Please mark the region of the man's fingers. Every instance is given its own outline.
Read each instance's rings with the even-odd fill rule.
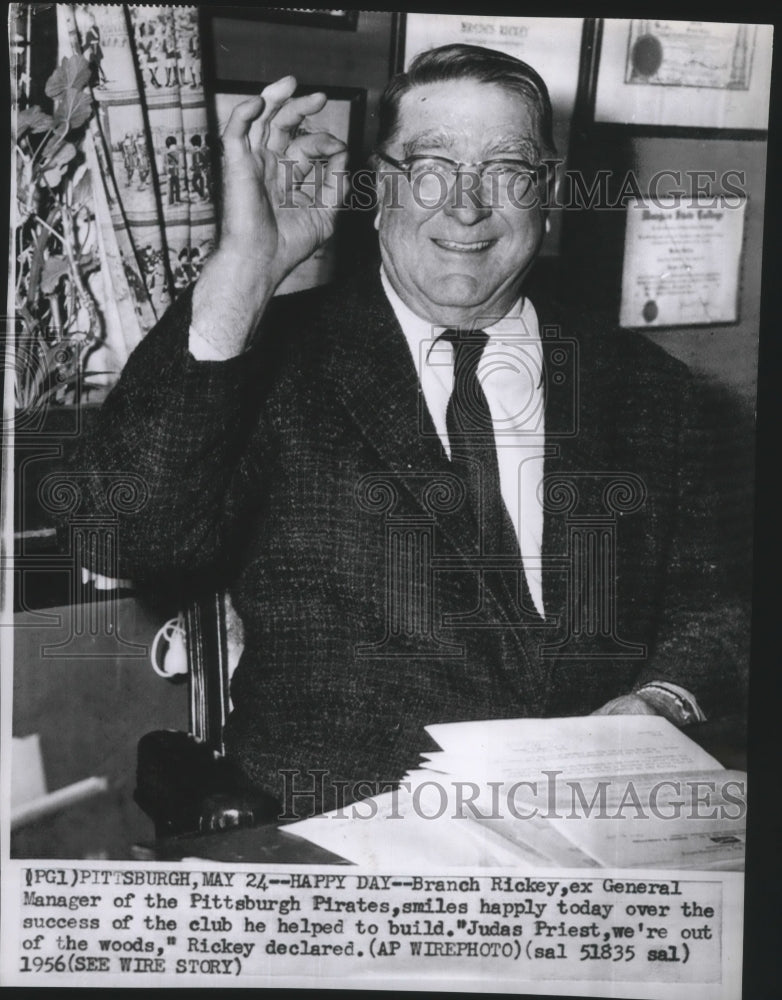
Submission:
[[[310,158],[329,157],[346,149],[345,143],[331,133],[324,131],[318,132],[302,133],[296,137],[289,146],[289,150],[295,150],[297,156],[299,151]]]
[[[294,163],[292,171],[286,159],[281,176],[281,182],[286,188],[285,195],[286,203],[332,211],[341,207],[348,189],[347,168],[348,152],[342,143],[330,136],[331,143],[324,143],[312,157],[303,157]]]
[[[255,96],[238,104],[233,110],[223,133],[223,147],[225,159],[229,163],[238,156],[244,154],[248,148],[247,139],[252,125],[262,113],[265,107],[265,99],[261,96]]]
[[[275,126],[286,128],[298,125],[305,116],[315,114],[322,110],[328,101],[325,93],[317,92],[290,99],[280,106],[275,118]]]
[[[282,159],[293,162],[293,175],[294,181],[299,182],[311,171],[314,160],[327,159],[338,153],[343,152],[346,148],[343,142],[327,132],[300,134],[289,144]]]
[[[324,202],[331,208],[339,208],[347,190],[347,185],[336,183],[336,176],[347,172],[348,151],[346,149],[331,156],[325,170],[324,189]]]
[[[227,163],[234,162],[249,151],[252,145],[259,143],[264,146],[269,142],[269,122],[281,107],[287,102],[295,91],[297,83],[293,76],[287,76],[266,87],[260,94],[240,103],[234,108],[223,133],[224,154]],[[252,144],[248,139],[252,131]]]
[[[325,94],[318,92],[297,98],[293,98],[297,85],[295,77],[287,76],[266,87],[260,94],[238,104],[233,110],[223,134],[224,159],[229,164],[237,162],[251,150],[261,153],[263,147],[279,155],[285,154],[302,123],[308,116],[315,114],[325,106],[327,99]],[[336,147],[326,145],[317,155],[331,155]]]
[[[288,75],[283,77],[264,88],[261,94],[265,101],[269,114],[273,114],[287,101],[292,97],[295,92],[297,85],[297,79],[292,75]]]
[[[261,92],[261,96],[264,100],[265,104],[259,123],[261,127],[261,141],[264,145],[268,145],[270,137],[271,122],[280,110],[292,98],[297,86],[297,82],[294,76],[290,75],[280,79],[269,85]]]
[[[262,96],[257,95],[239,103],[234,107],[224,132],[224,136],[228,138],[242,137],[248,133],[251,123],[260,116],[265,107],[265,101]]]
[[[295,138],[297,131],[307,117],[316,114],[325,106],[327,99],[325,94],[315,93],[298,98],[292,98],[282,105],[274,116],[269,119],[268,147],[279,155],[285,153],[291,139]]]

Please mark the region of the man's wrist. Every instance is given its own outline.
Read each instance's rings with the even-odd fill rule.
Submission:
[[[226,250],[218,249],[207,261],[193,290],[191,328],[197,336],[190,338],[190,349],[194,357],[210,360],[231,358],[241,354],[265,310],[274,290],[261,271],[257,261]],[[199,350],[201,341],[208,346]]]
[[[219,347],[215,345],[206,337],[200,334],[195,324],[191,323],[188,333],[188,348],[191,355],[197,361],[225,361],[237,355],[229,352],[228,346]]]
[[[268,273],[268,265],[258,257],[241,252],[235,248],[225,247],[221,244],[209,257],[205,263],[196,286],[207,284],[210,291],[224,297],[229,295],[238,299],[252,309],[263,309],[276,290],[274,278]]]

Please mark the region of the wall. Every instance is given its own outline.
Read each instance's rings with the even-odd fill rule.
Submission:
[[[630,131],[612,126],[593,126],[572,149],[569,169],[583,172],[587,190],[600,170],[611,171],[609,203],[615,199],[623,179],[632,171],[643,194],[649,190],[649,179],[662,170],[678,171],[682,183],[664,182],[659,185],[660,196],[675,188],[692,193],[691,171],[711,171],[718,177],[712,193],[725,193],[718,179],[728,170],[744,172],[743,188],[748,197],[745,218],[737,323],[646,329],[644,334],[699,373],[726,387],[746,413],[755,409],[765,198],[766,143],[764,139],[653,137],[633,136]],[[625,211],[617,208],[605,210],[569,210],[565,211],[563,247],[564,282],[586,306],[604,311],[608,321],[616,322],[619,312],[624,241]]]

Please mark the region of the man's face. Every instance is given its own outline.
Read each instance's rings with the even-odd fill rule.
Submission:
[[[396,292],[414,313],[439,325],[467,327],[474,321],[504,316],[518,296],[522,278],[538,252],[544,231],[544,214],[533,191],[513,204],[492,195],[491,189],[467,191],[475,178],[452,184],[447,196],[429,201],[429,208],[404,178],[381,174],[379,206],[376,222],[384,267]],[[536,110],[520,96],[497,85],[468,80],[415,86],[401,98],[398,132],[386,152],[400,161],[413,154],[433,154],[469,164],[504,156],[539,164],[541,153]]]

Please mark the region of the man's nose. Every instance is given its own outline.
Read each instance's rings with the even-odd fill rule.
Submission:
[[[484,189],[480,175],[475,170],[462,170],[456,173],[444,210],[446,214],[455,218],[465,225],[473,225],[485,219],[492,211],[490,200],[487,193]]]

